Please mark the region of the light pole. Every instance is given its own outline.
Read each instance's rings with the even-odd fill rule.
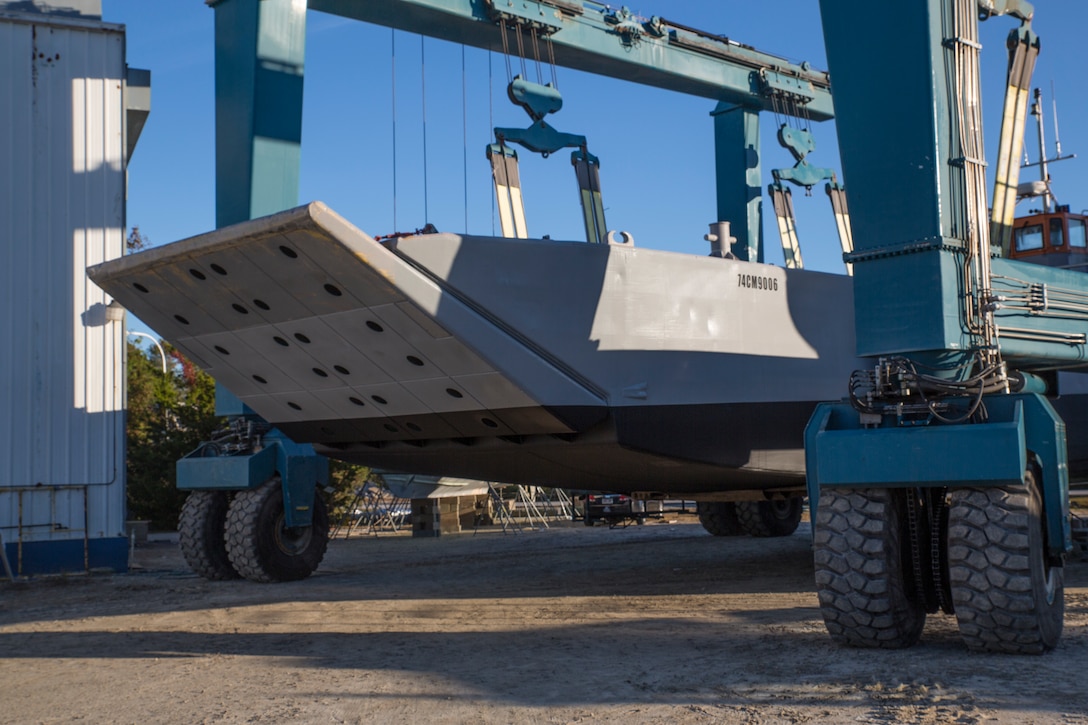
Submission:
[[[160,354],[162,369],[162,373],[165,375],[167,371],[165,353],[163,348],[157,339],[150,334],[136,331],[131,331],[131,330],[126,333],[131,336],[138,336],[147,338],[154,344]]]

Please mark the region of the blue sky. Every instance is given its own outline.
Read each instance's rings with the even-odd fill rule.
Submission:
[[[489,167],[484,155],[493,126],[528,126],[528,117],[507,100],[505,61],[498,55],[427,38],[396,32],[396,154],[393,143],[392,30],[313,12],[308,17],[300,202],[320,199],[371,235],[414,229],[429,221],[443,231],[460,232],[468,232],[489,235],[495,228]],[[587,135],[590,150],[600,159],[608,228],[631,231],[638,246],[701,254],[709,249],[702,237],[715,215],[712,101],[559,68],[558,73],[565,108],[549,120],[559,130]],[[214,228],[214,12],[200,0],[103,0],[103,19],[127,25],[128,65],[152,70],[152,112],[129,168],[128,224],[138,226],[158,246]],[[1057,92],[1063,152],[1082,156],[1051,168],[1058,199],[1078,210],[1088,207],[1088,3],[1083,0],[1038,0],[1035,28],[1044,43],[1034,80],[1044,91],[1049,115],[1051,80]],[[760,49],[826,69],[817,0],[765,2],[721,0],[648,0],[632,10],[727,36]],[[566,153],[545,160],[525,151],[521,167],[530,235],[583,239],[576,187]],[[794,197],[805,267],[841,273],[841,256],[827,199],[820,189],[808,199],[797,189]],[[998,17],[982,24],[985,120],[988,156],[995,154],[1006,65],[1004,40],[1015,21]],[[792,159],[776,145],[773,114],[763,114],[764,185],[770,181],[769,168],[793,165]],[[814,126],[818,147],[812,163],[840,169],[832,121]],[[858,32],[895,32],[895,6],[875,2],[871,29]],[[782,255],[769,205],[764,203],[767,262],[781,265]],[[1038,158],[1034,126],[1030,124],[1026,142],[1033,162]],[[1048,153],[1053,153],[1053,125],[1047,120]],[[421,51],[426,57],[426,75],[421,74]]]

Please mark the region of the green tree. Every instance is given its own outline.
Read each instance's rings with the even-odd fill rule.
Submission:
[[[127,469],[129,518],[150,520],[155,529],[171,529],[176,527],[177,519],[186,494],[176,489],[176,461],[208,439],[222,421],[214,415],[214,381],[166,342],[162,342],[167,358],[167,371],[164,376],[156,348],[146,351],[130,342],[128,346],[128,366]]]
[[[367,467],[336,460],[329,460],[329,483],[323,494],[330,513],[331,520],[343,524],[347,523],[356,499],[356,492],[371,480],[381,480]]]
[[[126,252],[130,253],[144,249],[150,245],[150,239],[141,232],[138,226],[134,226],[130,232],[126,239]]]

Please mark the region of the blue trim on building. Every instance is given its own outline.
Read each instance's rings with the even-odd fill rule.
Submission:
[[[25,542],[22,545],[22,558],[20,563],[18,542],[5,542],[6,553],[14,574],[24,576],[69,573],[81,573],[85,571],[83,539]],[[90,569],[110,569],[120,574],[128,571],[128,541],[124,536],[89,539],[88,544],[88,559],[87,564]]]

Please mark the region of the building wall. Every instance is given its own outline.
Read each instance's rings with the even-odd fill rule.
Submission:
[[[125,72],[123,27],[98,22],[37,14],[0,14],[0,145],[0,363],[0,530],[11,567],[29,573],[124,565],[124,323],[106,320],[106,295],[85,276],[86,266],[123,254],[125,201],[123,77]]]

